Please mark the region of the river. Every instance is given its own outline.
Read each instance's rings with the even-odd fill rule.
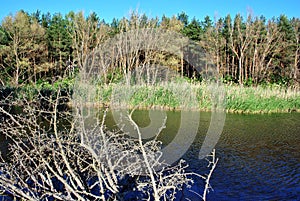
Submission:
[[[290,113],[288,114],[259,114],[254,115],[230,114],[226,114],[225,126],[219,140],[215,147],[216,151],[216,155],[219,161],[210,181],[213,191],[210,191],[206,199],[210,200],[300,200],[300,113]],[[209,126],[211,115],[209,112],[201,112],[198,132],[196,138],[187,151],[183,156],[189,165],[188,171],[203,174],[207,172],[207,161],[198,159],[199,152]],[[162,132],[159,138],[166,147],[174,139],[180,124],[180,119],[181,113],[177,111],[169,111],[167,114],[167,120],[166,127]],[[150,123],[147,111],[135,111],[133,117],[141,127],[146,126]],[[181,193],[179,191],[177,200],[201,200],[197,195],[188,189],[184,189]],[[203,189],[203,181],[197,180],[192,190],[201,194]],[[109,112],[105,123],[110,127],[114,127],[115,123],[110,112]],[[2,136],[0,136],[0,148],[3,153],[7,150],[7,144]]]
[[[223,131],[219,140],[215,147],[217,156],[219,160],[210,182],[213,189],[207,196],[208,200],[300,200],[300,113],[289,113],[287,114],[227,114]],[[189,165],[188,171],[192,171],[202,174],[207,173],[207,161],[198,159],[199,152],[210,123],[211,117],[211,113],[201,112],[198,133],[194,142],[183,156]],[[175,112],[171,111],[167,113],[168,118],[166,128],[159,139],[166,145],[172,141],[176,135],[180,122],[180,112]],[[135,111],[134,118],[141,126],[147,126],[150,122],[149,116],[147,111]],[[184,192],[178,194],[178,200],[185,200],[182,198],[187,198],[191,200],[200,200],[196,194],[186,189]],[[201,193],[204,182],[198,181],[192,189]],[[113,126],[114,122],[113,119],[108,116],[107,123]]]

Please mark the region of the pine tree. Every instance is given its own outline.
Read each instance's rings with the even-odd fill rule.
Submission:
[[[72,41],[67,29],[68,21],[68,20],[63,18],[63,17],[59,12],[52,17],[47,30],[47,36],[49,51],[49,58],[53,66],[52,69],[52,73],[54,76],[61,75],[63,70],[66,66],[66,63],[69,59],[70,54],[71,56],[72,50]]]

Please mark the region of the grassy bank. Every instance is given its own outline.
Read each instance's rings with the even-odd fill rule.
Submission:
[[[206,111],[211,111],[215,101],[212,97],[218,98],[220,94],[219,88],[203,83],[191,83],[184,80],[177,80],[179,81],[152,86],[140,85],[129,86],[112,83],[108,85],[91,86],[81,87],[80,98],[83,102],[95,106],[104,106],[119,107],[148,109],[152,108],[168,110],[188,109]],[[300,93],[299,89],[288,88],[275,85],[248,87],[236,85],[224,85],[224,90],[222,94],[224,98],[224,105],[220,104],[219,109],[224,109],[228,112],[233,113],[267,113],[300,112]],[[38,85],[31,86],[27,86],[20,88],[5,87],[0,89],[0,95],[2,99],[10,94],[16,99],[32,99],[35,95],[40,94],[47,96],[47,94],[54,94],[60,87],[66,96],[73,92],[73,80],[66,81],[61,81],[52,85],[42,83]],[[79,87],[74,86],[75,92]]]
[[[212,95],[217,90],[206,84],[169,83],[169,84],[154,86],[135,86],[129,87],[112,84],[110,85],[101,86],[98,90],[96,102],[102,105],[111,105],[132,108],[136,106],[139,108],[153,108],[173,110],[186,108],[195,110],[210,111],[213,104]],[[295,89],[276,86],[267,86],[247,87],[232,85],[224,85],[225,98],[224,107],[228,113],[265,113],[300,112],[300,91]]]
[[[300,112],[300,91],[295,89],[282,87],[278,86],[264,86],[250,87],[230,86],[226,86],[226,94],[227,92],[226,98],[227,102],[226,107],[227,111],[231,112],[244,113],[265,113],[288,112]]]

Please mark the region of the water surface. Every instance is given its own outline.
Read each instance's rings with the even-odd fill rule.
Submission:
[[[247,115],[227,114],[223,132],[216,146],[216,153],[219,160],[217,167],[214,172],[210,182],[213,189],[208,195],[207,200],[300,200],[300,154],[299,150],[300,144],[300,113],[289,113],[291,114],[251,115]],[[211,113],[207,113],[201,112],[198,132],[194,142],[183,156],[189,165],[188,171],[192,171],[201,174],[205,174],[209,170],[206,160],[199,160],[198,155],[210,123]],[[181,112],[169,111],[167,114],[167,120],[166,127],[159,136],[165,147],[173,140],[180,125]],[[150,122],[149,116],[147,111],[136,111],[133,116],[140,126],[147,126]],[[178,194],[178,200],[202,200],[194,193],[186,189]],[[198,193],[202,194],[204,184],[202,180],[197,180],[192,190]],[[7,150],[7,143],[3,135],[0,135],[0,151],[4,154]],[[106,124],[111,128],[116,128],[114,120],[110,112],[106,119]]]
[[[227,114],[223,132],[215,148],[219,162],[211,179],[211,183],[213,190],[208,195],[208,200],[300,200],[300,113],[291,113],[289,114],[279,114],[249,115]],[[200,112],[200,124],[197,137],[188,151],[183,157],[190,166],[188,170],[202,174],[206,173],[208,169],[206,160],[198,160],[198,155],[210,122],[211,114]],[[175,135],[180,123],[180,112],[167,112],[168,118],[167,127],[163,132],[160,138],[164,144],[170,143]],[[146,126],[150,122],[147,111],[137,111],[134,116],[141,126]],[[192,200],[200,200],[195,193],[185,191],[179,196],[178,200],[183,200],[183,198],[188,198]],[[197,181],[193,189],[201,193],[203,182]]]

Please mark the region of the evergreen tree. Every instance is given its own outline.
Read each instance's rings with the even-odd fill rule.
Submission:
[[[183,23],[183,24],[185,28],[188,24],[188,16],[185,12],[181,12],[181,13],[177,15],[177,19]]]
[[[198,41],[201,39],[201,35],[203,34],[203,28],[201,26],[200,22],[194,17],[191,21],[187,26],[183,28],[182,33],[186,36],[193,40]]]
[[[63,18],[63,17],[59,12],[52,17],[47,30],[47,36],[49,51],[49,57],[50,61],[54,66],[53,72],[56,76],[58,74],[62,75],[62,73],[58,71],[62,71],[65,66],[66,68],[66,63],[69,59],[70,56],[72,52],[72,41],[67,29],[68,21],[68,20]]]
[[[212,28],[213,24],[213,23],[209,16],[207,16],[203,19],[205,20],[200,23],[202,28],[203,28],[203,30],[204,32],[209,29]]]
[[[294,53],[296,50],[295,42],[294,37],[295,37],[292,25],[290,20],[285,15],[281,15],[278,19],[278,27],[281,34],[281,45],[283,46],[282,50],[276,55],[277,62],[276,60],[276,68],[273,73],[272,82],[275,82],[285,84],[289,81],[290,73],[291,75],[294,70]]]

